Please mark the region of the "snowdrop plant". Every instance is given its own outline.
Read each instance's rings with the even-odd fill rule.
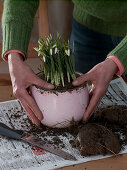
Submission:
[[[75,73],[75,68],[74,55],[74,51],[71,51],[70,47],[70,43],[69,41],[65,42],[65,41],[63,42],[58,32],[57,34],[57,39],[53,39],[52,35],[50,33],[50,36],[46,39],[46,43],[40,36],[39,42],[38,40],[39,48],[34,48],[38,53],[38,55],[40,58],[42,62],[43,68],[41,65],[40,70],[41,74],[45,79],[47,81],[55,85],[57,88],[61,83],[64,88],[66,80],[69,82],[67,83],[69,83],[76,78]]]

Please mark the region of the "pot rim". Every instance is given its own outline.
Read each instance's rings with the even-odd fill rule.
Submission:
[[[67,92],[68,91],[69,92],[75,90],[77,90],[81,88],[87,87],[87,82],[85,82],[79,86],[74,86],[74,88],[65,90],[55,89],[46,89],[39,86],[33,84],[32,86],[34,86],[38,89],[51,92]],[[78,72],[75,73],[79,75],[79,76],[84,75],[82,73]]]

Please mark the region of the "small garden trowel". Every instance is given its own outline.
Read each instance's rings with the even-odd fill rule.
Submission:
[[[18,140],[22,140],[30,144],[30,145],[39,147],[45,150],[61,157],[67,160],[74,160],[75,162],[76,158],[75,157],[68,153],[58,148],[56,148],[52,145],[47,143],[44,143],[46,142],[42,140],[37,137],[35,137],[35,136],[21,130],[16,130],[12,129],[4,124],[0,122],[0,135],[8,137],[14,139]]]

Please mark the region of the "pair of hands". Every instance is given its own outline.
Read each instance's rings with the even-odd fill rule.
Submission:
[[[19,99],[28,116],[31,120],[32,122],[38,126],[40,125],[40,121],[43,119],[43,115],[40,110],[35,101],[32,97],[29,91],[29,87],[34,84],[35,85],[48,89],[52,89],[55,87],[54,86],[38,78],[32,70],[24,63],[20,54],[16,53],[10,53],[8,56],[8,60],[9,70],[11,78],[14,96]],[[112,60],[108,59],[103,62],[100,63],[94,67],[87,73],[77,78],[73,83],[74,86],[78,86],[86,81],[88,81],[92,82],[92,88],[90,92],[90,101],[86,111],[83,117],[83,121],[87,121],[90,117],[97,106],[106,92],[109,84],[112,79],[113,76],[116,72],[118,68],[117,66]]]

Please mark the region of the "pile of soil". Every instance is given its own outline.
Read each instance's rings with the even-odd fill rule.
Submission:
[[[127,144],[127,128],[126,130],[127,124],[127,107],[125,106],[121,106],[115,105],[113,106],[108,106],[101,108],[96,111],[88,122],[87,124],[86,124],[80,129],[75,141],[71,144],[80,150],[81,155],[86,156],[95,155],[102,154],[100,155],[113,154],[118,154],[124,146],[125,145]],[[121,138],[121,134],[124,136],[122,140]]]
[[[105,122],[109,122],[109,123],[118,125],[123,126],[127,125],[127,107],[122,105],[121,106],[115,105],[114,106],[110,106],[104,107],[100,109],[97,110],[94,114],[94,118],[99,120],[100,123],[100,121]]]
[[[119,137],[110,130],[104,126],[97,124],[91,124],[84,125],[80,130],[76,138],[75,143],[76,146],[79,150],[82,156],[100,155],[101,154],[105,155],[108,154],[116,154],[120,152],[121,148],[120,141],[119,142]]]
[[[37,136],[38,136],[46,142],[47,142],[58,148],[63,148],[65,147],[64,143],[64,139],[67,138],[72,146],[77,148],[83,156],[99,155],[99,154],[103,155],[110,154],[118,154],[121,150],[127,143],[127,106],[121,106],[116,105],[112,106],[108,106],[98,109],[89,120],[86,125],[81,122],[78,123],[78,124],[74,122],[74,119],[72,122],[72,126],[68,128],[64,129],[53,128],[49,128],[41,124],[41,126],[39,127],[34,126],[30,120],[28,122],[30,128],[28,132]],[[22,115],[17,113],[10,116],[10,119],[13,124],[13,120],[18,122],[18,119],[23,116]],[[72,136],[74,137],[72,138],[68,138],[68,132]],[[59,139],[59,135],[63,137],[63,139],[60,138]],[[121,140],[121,133],[123,137]],[[26,118],[24,122],[27,122]],[[23,121],[21,125],[24,125]]]

